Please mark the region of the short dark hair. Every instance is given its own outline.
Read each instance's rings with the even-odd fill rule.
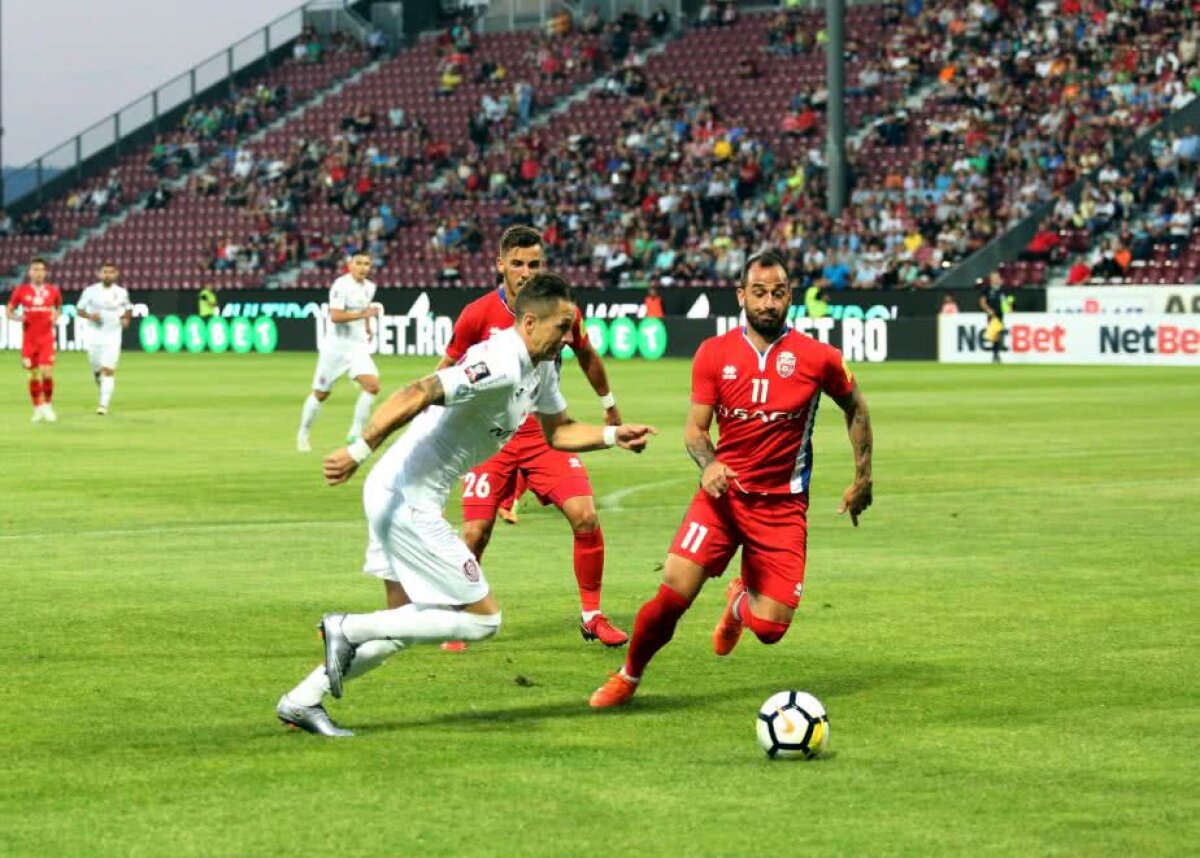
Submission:
[[[535,228],[524,225],[517,225],[508,228],[502,235],[500,241],[500,251],[501,255],[515,248],[541,247],[544,243],[541,233]]]
[[[47,261],[44,257],[40,256],[35,256],[31,258],[29,265],[31,266],[39,264],[48,267]]]
[[[782,267],[786,279],[790,282],[790,274],[784,256],[772,249],[767,249],[756,253],[747,258],[743,266],[739,280],[739,286],[744,287],[748,285],[748,278],[750,270],[755,266],[764,267]]]
[[[111,261],[103,261],[100,266],[100,269],[106,268],[110,267],[116,269],[117,265]]]
[[[573,290],[568,281],[560,275],[548,272],[541,272],[528,279],[517,294],[515,312],[518,318],[527,313],[532,313],[542,319],[562,301],[574,302]]]

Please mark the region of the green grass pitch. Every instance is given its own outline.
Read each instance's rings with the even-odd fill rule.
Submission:
[[[505,611],[501,636],[457,656],[433,648],[405,653],[358,683],[330,711],[359,736],[339,743],[281,730],[273,705],[321,656],[314,626],[323,610],[379,608],[382,585],[359,574],[364,541],[360,483],[332,490],[319,480],[320,453],[338,445],[350,420],[351,388],[339,386],[316,426],[313,455],[293,451],[294,430],[314,356],[125,356],[110,417],[94,416],[94,387],[81,355],[63,355],[58,371],[58,425],[30,425],[23,377],[11,352],[0,390],[0,572],[4,691],[0,699],[0,854],[9,855],[953,855],[1179,855],[1200,843],[1198,654],[1200,650],[1200,374],[1190,369],[858,366],[874,421],[876,501],[857,531],[834,511],[852,468],[840,413],[826,402],[818,426],[806,595],[791,632],[774,648],[747,638],[729,659],[712,656],[708,638],[724,598],[720,583],[706,589],[626,711],[592,713],[585,699],[622,657],[579,639],[569,531],[554,509],[524,509],[520,526],[499,528],[484,564]],[[611,450],[589,456],[608,548],[605,609],[624,628],[658,585],[658,567],[697,479],[679,436],[689,388],[686,362],[608,364],[626,419],[657,423],[662,435],[644,457]],[[754,744],[754,712],[768,694],[788,687],[816,693],[831,711],[831,753],[812,763],[769,762]],[[576,416],[596,420],[599,409],[572,365],[565,385]],[[433,360],[393,359],[381,364],[386,388],[429,370]]]

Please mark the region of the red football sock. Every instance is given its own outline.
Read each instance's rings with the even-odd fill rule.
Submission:
[[[646,666],[656,653],[672,639],[678,621],[690,606],[690,601],[663,583],[654,598],[643,605],[637,614],[623,672],[631,678],[640,678]]]
[[[582,611],[600,611],[604,558],[605,551],[602,530],[598,527],[591,532],[574,532],[574,570],[580,595]]]
[[[52,378],[43,378],[42,383],[42,395],[44,400],[47,404],[52,403],[54,383]]]
[[[35,408],[41,405],[43,400],[42,384],[41,380],[29,380],[29,392],[33,405]]]
[[[738,617],[746,627],[750,629],[761,642],[768,645],[776,643],[783,638],[789,628],[789,624],[777,622],[757,617],[750,610],[748,597],[743,597],[738,608]]]

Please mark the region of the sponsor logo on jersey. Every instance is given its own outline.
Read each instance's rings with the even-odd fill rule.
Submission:
[[[479,581],[481,576],[480,567],[474,558],[470,558],[463,563],[463,571],[467,580],[474,583]]]
[[[786,379],[793,375],[796,368],[796,358],[793,352],[787,351],[783,351],[777,356],[776,363],[776,370],[780,378]]]
[[[465,368],[464,372],[469,381],[473,384],[477,383],[491,376],[490,368],[482,361]]]
[[[723,368],[722,375],[723,380],[736,380],[737,376],[737,370],[735,365],[727,365]]]
[[[719,416],[741,420],[756,420],[765,423],[771,423],[784,420],[796,420],[804,418],[809,410],[805,408],[795,411],[767,411],[760,409],[735,408],[731,409],[723,405],[717,405],[717,412]]]
[[[568,464],[570,468],[579,469],[583,467],[581,460],[575,456],[571,456],[568,460]]]

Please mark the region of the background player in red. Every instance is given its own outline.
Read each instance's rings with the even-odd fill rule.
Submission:
[[[23,321],[22,365],[29,373],[29,391],[33,406],[32,422],[54,422],[57,418],[52,406],[54,385],[53,370],[55,359],[55,327],[62,310],[62,297],[58,287],[46,283],[47,263],[42,257],[33,257],[28,270],[28,282],[20,285],[13,291],[7,306],[10,319],[19,312]]]
[[[588,475],[580,457],[550,449],[536,420],[527,421],[498,454],[464,475],[463,510],[464,522],[463,539],[478,559],[482,557],[493,531],[499,502],[513,496],[518,478],[522,477],[542,503],[554,503],[568,520],[574,535],[573,564],[581,601],[581,633],[586,640],[598,639],[607,646],[620,646],[629,639],[626,633],[613,626],[600,609],[604,559],[604,543]],[[525,280],[545,267],[542,235],[530,226],[513,226],[501,236],[497,270],[503,282],[497,290],[469,304],[459,316],[439,369],[457,363],[471,346],[512,325],[515,298]],[[606,425],[619,425],[622,419],[609,386],[603,361],[588,341],[582,325],[582,314],[577,310],[571,345],[580,366],[604,408]]]
[[[792,296],[785,264],[779,255],[769,251],[751,256],[743,270],[737,293],[748,324],[703,342],[693,361],[692,402],[685,431],[686,448],[702,471],[700,484],[669,551],[659,592],[638,613],[625,665],[591,696],[592,707],[620,706],[632,697],[650,659],[672,638],[676,625],[709,578],[721,575],[738,547],[742,547],[742,575],[729,583],[727,604],[713,635],[714,652],[722,656],[731,652],[746,626],[764,643],[777,643],[788,629],[802,592],[806,554],[808,485],[812,467],[812,431],[821,392],[831,396],[844,411],[855,462],[854,482],[844,491],[840,513],[849,512],[854,525],[872,500],[872,433],[867,405],[838,350],[791,329],[786,322]],[[714,450],[709,431],[715,414],[720,439]]]

